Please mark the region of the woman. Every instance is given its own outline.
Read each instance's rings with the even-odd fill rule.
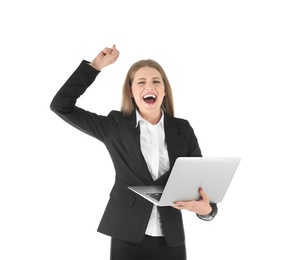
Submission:
[[[188,121],[174,117],[173,101],[171,88],[163,68],[156,62],[152,60],[141,60],[132,65],[127,74],[123,87],[121,111],[111,111],[106,117],[92,113],[75,106],[76,101],[94,81],[96,77],[103,68],[115,62],[120,55],[115,45],[111,48],[104,48],[94,59],[91,63],[83,60],[79,66],[54,97],[51,104],[51,109],[63,119],[75,127],[103,142],[108,150],[114,164],[116,175],[116,179],[110,194],[110,198],[97,231],[111,236],[111,260],[154,259],[171,259],[182,260],[186,259],[185,241],[181,210],[188,210],[196,213],[198,217],[204,220],[212,220],[217,212],[217,205],[210,202],[203,190],[199,190],[201,199],[197,201],[177,201],[175,207],[158,207],[130,191],[127,186],[150,185],[165,185],[176,158],[181,157],[198,157],[202,156],[196,137]]]

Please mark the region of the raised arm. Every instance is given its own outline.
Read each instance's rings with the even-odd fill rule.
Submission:
[[[108,131],[111,131],[109,121],[111,120],[106,117],[99,116],[76,106],[77,99],[79,98],[94,81],[101,69],[113,63],[117,60],[119,53],[115,46],[112,48],[104,48],[94,59],[91,63],[83,60],[79,66],[68,79],[56,94],[53,99],[50,105],[51,110],[67,122],[78,129],[88,134],[101,140],[103,140]]]
[[[80,65],[65,83],[61,89],[57,93],[53,99],[50,106],[52,111],[58,114],[67,114],[73,111],[76,101],[85,91],[93,82],[101,70],[103,68],[115,62],[119,56],[119,52],[114,45],[112,49],[107,47],[100,52],[98,54],[90,64],[84,60]]]

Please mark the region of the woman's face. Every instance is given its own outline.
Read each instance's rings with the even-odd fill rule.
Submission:
[[[160,73],[157,69],[150,67],[143,67],[136,71],[132,84],[131,89],[132,98],[134,98],[135,102],[139,109],[140,114],[143,116],[156,116],[161,114],[161,107],[165,93],[165,87]]]

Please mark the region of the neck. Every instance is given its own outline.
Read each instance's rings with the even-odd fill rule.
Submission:
[[[145,113],[139,112],[142,117],[149,122],[154,125],[158,123],[160,121],[162,114],[162,112],[160,111],[156,113]]]

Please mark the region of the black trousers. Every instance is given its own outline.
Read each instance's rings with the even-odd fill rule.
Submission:
[[[181,245],[176,247],[170,247],[168,246],[164,237],[157,237],[145,236],[141,243],[136,243],[124,241],[112,238],[111,241],[111,253],[110,251],[111,260],[186,260],[186,249],[185,245]]]

